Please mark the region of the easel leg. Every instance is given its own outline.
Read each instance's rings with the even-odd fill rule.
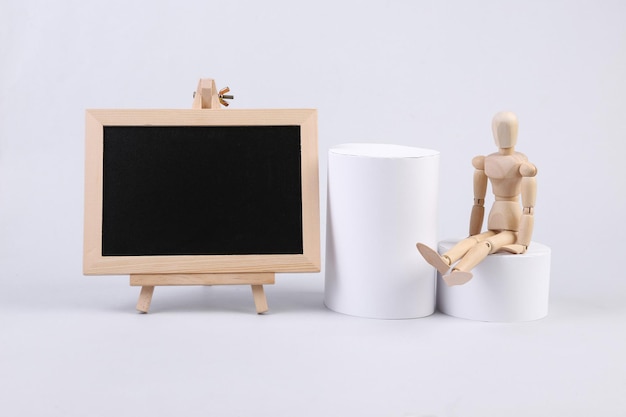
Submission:
[[[253,296],[256,308],[258,314],[264,313],[268,311],[268,306],[267,301],[264,290],[263,285],[251,285],[252,289]]]
[[[138,301],[136,308],[139,312],[148,313],[150,306],[154,290],[154,286],[142,286]]]

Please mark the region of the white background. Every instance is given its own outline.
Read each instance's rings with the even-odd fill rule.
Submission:
[[[183,1],[55,1],[1,0],[0,5],[0,414],[10,416],[398,416],[626,416],[626,278],[623,271],[625,229],[626,3],[621,1]],[[346,142],[379,142],[431,148],[441,151],[440,238],[465,235],[472,198],[470,158],[495,151],[490,129],[491,116],[502,109],[516,111],[520,121],[519,147],[539,169],[534,239],[553,248],[550,315],[541,321],[513,324],[479,323],[441,315],[413,320],[387,321],[350,317],[328,311],[323,305],[323,274],[278,275],[276,285],[267,288],[270,314],[255,315],[249,288],[157,288],[150,315],[138,315],[133,309],[139,289],[128,287],[127,277],[82,277],[82,233],[84,109],[89,108],[189,108],[199,77],[215,77],[219,86],[229,85],[236,98],[232,108],[316,107],[319,111],[320,187],[324,241],[327,149]]]

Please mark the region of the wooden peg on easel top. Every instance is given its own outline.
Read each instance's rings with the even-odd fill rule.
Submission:
[[[214,79],[204,78],[205,79],[200,79],[196,90],[194,93],[194,99],[192,105],[192,109],[220,109],[220,104],[226,107],[230,104],[226,100],[234,99],[234,95],[227,95],[226,93],[231,92],[228,86],[218,91]]]

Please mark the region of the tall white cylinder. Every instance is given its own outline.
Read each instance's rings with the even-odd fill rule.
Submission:
[[[394,145],[363,144],[342,144],[330,149],[328,165],[327,235],[325,281],[325,304],[329,309],[342,313],[356,316],[386,319],[414,318],[428,316],[434,312],[436,295],[436,277],[434,269],[424,261],[415,246],[418,241],[434,246],[437,242],[437,215],[439,151]]]

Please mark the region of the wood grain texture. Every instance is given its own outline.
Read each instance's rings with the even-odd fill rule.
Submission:
[[[275,273],[239,273],[237,274],[130,274],[130,286],[156,286],[201,285],[253,285],[274,284],[275,280]]]

